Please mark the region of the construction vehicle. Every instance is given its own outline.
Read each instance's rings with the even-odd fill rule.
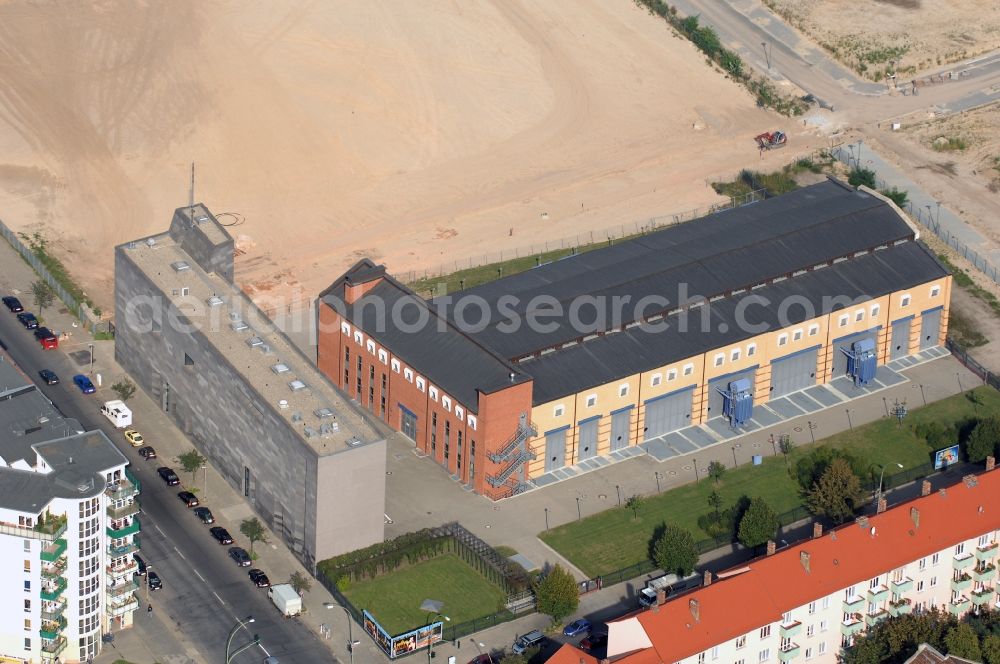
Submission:
[[[786,146],[787,138],[785,133],[779,130],[772,132],[765,132],[755,137],[759,150],[771,150]]]

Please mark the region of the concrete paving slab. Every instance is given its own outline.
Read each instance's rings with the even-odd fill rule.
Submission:
[[[715,437],[711,432],[700,426],[683,428],[677,432],[692,442],[699,447],[705,447],[719,442],[719,438]]]
[[[785,397],[783,397],[768,403],[768,408],[779,415],[784,419],[788,419],[802,415],[805,411],[799,408]]]
[[[658,460],[662,461],[672,457],[678,456],[676,452],[666,444],[662,438],[657,438],[642,443],[646,453]]]
[[[796,392],[785,396],[789,399],[789,400],[805,412],[814,412],[819,409],[823,408],[823,404],[811,398],[803,392]]]
[[[776,413],[765,406],[754,407],[752,419],[764,427],[771,426],[780,422],[782,418]]]
[[[511,561],[519,565],[527,571],[533,571],[541,568],[537,564],[522,554],[519,553],[507,558]]]
[[[841,396],[831,391],[824,386],[815,386],[804,390],[804,393],[816,401],[822,404],[826,407],[830,407],[842,402]]]
[[[725,440],[739,434],[732,429],[729,423],[725,418],[717,417],[706,422],[704,426],[717,435],[720,440]]]
[[[679,455],[687,454],[696,450],[698,447],[680,435],[672,437],[668,443],[667,443],[669,447],[673,448]]]

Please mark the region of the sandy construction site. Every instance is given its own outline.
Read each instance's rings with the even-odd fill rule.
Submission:
[[[748,93],[709,67],[691,44],[673,35],[667,25],[626,0],[345,1],[121,2],[6,2],[0,8],[0,218],[16,230],[42,232],[91,296],[107,310],[112,288],[112,247],[119,242],[164,230],[174,209],[188,202],[191,162],[196,164],[196,196],[217,213],[234,212],[244,222],[230,229],[239,242],[238,277],[251,293],[317,292],[359,256],[368,255],[400,272],[705,205],[719,200],[706,183],[748,167],[767,168],[824,144],[801,125],[756,108]],[[791,148],[759,158],[752,136],[779,127],[789,132]]]

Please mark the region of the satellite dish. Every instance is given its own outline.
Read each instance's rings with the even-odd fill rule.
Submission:
[[[876,529],[873,525],[870,529],[870,534],[873,538],[876,534]]]

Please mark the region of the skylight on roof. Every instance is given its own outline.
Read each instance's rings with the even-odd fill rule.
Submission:
[[[306,384],[300,380],[296,379],[288,382],[289,388],[293,391],[298,391],[306,388]]]
[[[215,295],[208,298],[207,303],[210,307],[215,307],[223,305],[223,300],[219,297]]]
[[[190,269],[190,265],[184,261],[176,261],[171,263],[171,267],[177,272],[185,271]]]
[[[263,340],[258,336],[254,335],[249,338],[246,342],[248,346],[253,347],[257,347],[263,345]]]
[[[288,372],[290,369],[286,364],[282,363],[277,363],[271,366],[271,370],[276,374],[280,374]]]

